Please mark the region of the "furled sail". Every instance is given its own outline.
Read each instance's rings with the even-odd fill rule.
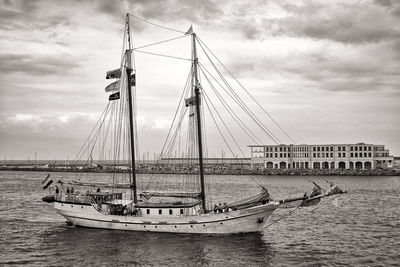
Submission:
[[[135,73],[130,76],[131,81],[129,82],[131,82],[131,86],[136,86],[136,77]]]
[[[185,105],[186,107],[195,105],[195,100],[196,102],[195,96],[185,99]],[[199,99],[200,103],[198,104],[201,104],[201,99]]]
[[[194,198],[196,199],[200,197],[201,195],[201,193],[191,192],[164,192],[156,191],[158,192],[152,191],[145,191],[140,194],[141,197],[148,199],[151,197],[167,197],[186,198]]]
[[[215,207],[214,209],[220,209],[226,207],[228,207],[234,209],[241,209],[267,203],[272,200],[268,191],[266,188],[262,188],[262,192],[259,194],[255,196],[243,199],[226,205],[220,206]]]
[[[74,181],[70,181],[62,182],[61,180],[57,182],[65,185],[84,186],[92,187],[111,188],[123,188],[128,189],[130,188],[130,184],[126,183],[118,183],[114,184],[108,183],[104,183],[98,182],[94,183],[86,182]]]

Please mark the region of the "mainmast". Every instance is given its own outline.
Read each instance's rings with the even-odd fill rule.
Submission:
[[[204,179],[203,159],[202,142],[201,117],[200,110],[200,86],[198,78],[198,72],[197,70],[198,60],[196,48],[196,34],[192,32],[193,48],[193,69],[194,85],[195,101],[196,113],[198,142],[199,160],[200,177],[201,191],[201,199],[202,211],[205,212],[206,210],[205,192]]]
[[[131,75],[133,70],[132,67],[131,58],[132,48],[129,23],[129,13],[126,16],[126,30],[128,46],[125,52],[125,56],[126,62],[125,61],[126,73],[128,98],[129,108],[129,115],[130,137],[131,161],[131,167],[130,186],[132,191],[133,199],[134,203],[137,203],[137,191],[136,180],[135,157],[135,144],[134,135],[135,137],[134,130],[133,111],[132,86]]]

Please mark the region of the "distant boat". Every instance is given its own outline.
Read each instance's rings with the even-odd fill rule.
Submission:
[[[97,129],[83,148],[89,154],[88,161],[92,166],[99,166],[94,164],[92,156],[94,144],[109,145],[110,149],[104,149],[108,155],[112,153],[114,166],[128,170],[125,174],[114,173],[108,182],[66,181],[58,181],[57,186],[54,193],[42,199],[47,202],[54,202],[54,208],[73,225],[96,228],[141,231],[181,233],[218,234],[244,233],[261,231],[267,220],[277,208],[287,206],[289,202],[298,207],[317,204],[321,198],[344,192],[338,189],[331,190],[329,194],[325,194],[318,190],[311,194],[292,199],[282,200],[273,200],[265,187],[260,186],[260,193],[229,204],[225,203],[211,206],[206,201],[206,192],[204,175],[203,152],[203,130],[201,106],[205,101],[201,100],[202,96],[202,87],[200,82],[198,69],[199,63],[196,48],[198,40],[192,28],[184,35],[192,38],[192,62],[187,84],[188,89],[186,98],[182,102],[182,109],[188,115],[190,128],[187,154],[193,156],[191,161],[185,157],[185,163],[188,167],[197,173],[194,180],[184,180],[173,190],[167,186],[153,190],[143,190],[138,193],[135,166],[136,124],[135,120],[136,116],[134,93],[136,78],[136,69],[133,65],[132,55],[134,50],[131,43],[132,39],[130,28],[130,14],[126,16],[124,35],[124,51],[120,68],[106,73],[106,79],[118,79],[106,87],[105,92],[118,93],[118,97],[109,98],[109,102],[106,110],[99,121]],[[128,175],[129,183],[120,183],[117,175]],[[101,137],[109,137],[111,141],[100,142]],[[129,159],[129,168],[120,162]],[[110,124],[105,125],[105,118],[110,115]],[[184,189],[187,185],[191,190]],[[49,181],[46,177],[46,187]],[[105,130],[99,130],[104,126]],[[82,188],[91,188],[87,190]]]

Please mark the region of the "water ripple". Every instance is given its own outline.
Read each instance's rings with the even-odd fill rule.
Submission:
[[[397,266],[400,261],[398,250],[400,246],[400,196],[400,177],[332,177],[334,181],[350,192],[333,201],[325,199],[316,210],[314,206],[302,209],[264,229],[263,233],[246,235],[214,236],[175,234],[143,233],[80,228],[72,227],[65,224],[65,219],[55,213],[51,206],[41,201],[43,193],[39,185],[45,174],[37,172],[0,172],[0,261],[0,265],[57,266],[61,265],[82,266],[217,266],[388,266]],[[253,181],[255,177],[239,176],[209,176],[214,185],[210,192],[214,202],[239,199],[258,192],[259,188]],[[256,179],[268,186],[271,193],[276,199],[297,196],[312,188],[304,177],[260,176]],[[289,211],[278,209],[270,219],[270,223]],[[326,188],[325,177],[312,178]],[[61,178],[67,174],[53,173],[52,177]],[[68,174],[70,179],[74,179],[74,174]],[[99,174],[99,179],[103,179],[103,174]]]

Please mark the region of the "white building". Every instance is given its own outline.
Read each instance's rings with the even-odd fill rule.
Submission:
[[[376,145],[370,144],[359,143],[355,144],[337,144],[315,145],[308,145],[304,144],[300,145],[285,144],[277,145],[248,145],[251,149],[251,162],[252,166],[262,166],[268,169],[363,169],[392,168],[394,159],[384,145]]]

